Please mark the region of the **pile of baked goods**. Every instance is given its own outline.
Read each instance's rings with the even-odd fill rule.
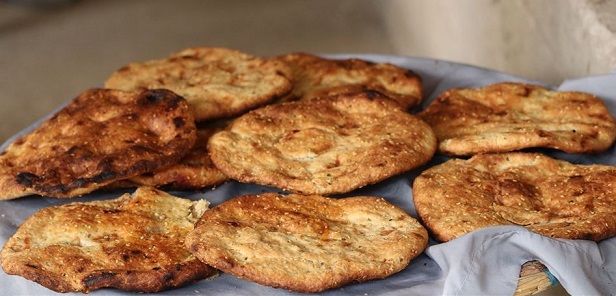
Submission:
[[[578,165],[555,159],[537,151],[527,151],[532,148],[549,148],[571,153],[600,153],[611,147],[616,137],[616,124],[604,103],[597,97],[587,93],[551,91],[539,86],[510,83],[501,83],[476,89],[454,89],[446,91],[417,115],[430,124],[439,139],[439,153],[456,156],[473,156],[468,159],[454,158],[423,171],[413,182],[413,196],[417,211],[423,222],[440,241],[447,241],[477,229],[497,225],[520,225],[538,233],[557,238],[601,240],[616,235],[616,167],[607,165]]]
[[[300,292],[318,292],[352,283],[384,278],[401,271],[428,246],[429,234],[444,242],[484,227],[517,224],[549,237],[600,240],[616,235],[616,167],[605,165],[577,165],[543,155],[539,149],[554,149],[570,153],[601,153],[612,146],[616,138],[616,122],[600,99],[588,93],[552,91],[539,86],[516,83],[499,83],[481,88],[450,89],[417,113],[424,102],[421,77],[412,71],[389,63],[374,63],[359,59],[334,60],[303,53],[291,53],[266,59],[226,48],[190,48],[161,59],[128,64],[110,75],[103,87],[85,91],[36,129],[13,142],[0,156],[0,201],[32,195],[73,199],[95,191],[134,187],[138,189],[111,200],[79,201],[42,209],[24,222],[2,248],[0,259],[5,273],[22,276],[57,292],[88,291],[108,287],[137,292],[154,292],[178,287],[216,275],[220,271],[263,285]],[[411,183],[418,220],[382,197],[353,194],[358,189],[414,170],[420,174]],[[194,201],[171,195],[164,190],[200,190],[231,181],[268,186],[278,191],[236,196],[209,209],[207,200]],[[452,158],[442,163],[430,163],[438,153]]]

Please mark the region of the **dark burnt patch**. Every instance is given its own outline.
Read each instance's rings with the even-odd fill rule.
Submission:
[[[27,187],[31,187],[36,183],[40,182],[42,179],[41,177],[35,174],[28,172],[21,172],[16,175],[16,179],[18,183],[22,185]]]

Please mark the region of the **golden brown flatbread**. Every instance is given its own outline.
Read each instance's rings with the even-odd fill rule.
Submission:
[[[206,126],[197,128],[197,141],[191,150],[177,163],[157,171],[147,173],[124,180],[120,181],[125,186],[143,186],[162,187],[170,189],[183,190],[195,190],[220,184],[230,179],[224,174],[212,163],[207,150],[207,143],[210,137],[216,132],[222,130],[222,127],[212,126]]]
[[[439,152],[451,155],[466,156],[480,153],[505,152],[537,147],[558,149],[570,153],[593,153],[605,151],[613,144],[616,137],[616,125],[613,118],[602,101],[594,95],[578,92],[552,91],[539,86],[519,83],[499,83],[475,89],[469,88],[451,89],[440,95],[437,99],[418,115],[432,126],[439,140]]]
[[[358,94],[349,94],[282,103],[266,106],[243,115],[231,123],[227,129],[211,136],[208,146],[212,160],[216,166],[229,177],[240,181],[272,186],[298,193],[327,195],[348,192],[363,186],[374,183],[421,166],[432,157],[436,149],[436,138],[428,125],[416,117],[404,111],[397,103],[376,92],[366,92]]]
[[[291,94],[282,100],[291,100],[311,98],[320,96],[359,92],[369,90],[377,91],[382,93],[398,102],[405,110],[420,105],[423,99],[422,83],[421,77],[412,71],[387,63],[375,63],[355,58],[338,60],[324,58],[305,53],[290,53],[276,57],[289,65],[293,74],[294,85]]]
[[[483,154],[474,156],[468,160],[453,159],[422,172],[415,180],[413,186],[413,198],[417,212],[426,227],[441,241],[448,241],[477,229],[500,225],[521,225],[532,231],[554,238],[601,240],[616,235],[616,167],[605,165],[578,165],[537,153],[512,152],[500,154]]]
[[[207,210],[208,204],[205,200],[196,202],[172,196],[152,188],[142,187],[131,195],[125,194],[116,199],[90,202],[78,202],[42,209],[26,220],[4,246],[1,253],[2,267],[7,274],[18,275],[58,292],[86,292],[107,287],[136,292],[156,292],[181,286],[216,274],[215,270],[200,261],[184,248],[184,239],[199,217]]]
[[[186,238],[186,247],[202,261],[227,273],[264,285],[301,292],[318,292],[350,283],[384,278],[405,268],[411,260],[423,252],[427,245],[428,235],[423,226],[401,209],[380,198],[366,196],[335,199],[312,195],[306,196],[293,194],[286,196],[272,193],[258,195],[247,195],[238,197],[223,203],[206,212],[197,223],[194,230]]]
[[[137,90],[157,88],[164,88],[174,91],[185,98],[194,113],[195,120],[202,121],[217,118],[236,116],[246,111],[260,106],[285,95],[291,90],[290,71],[286,65],[279,60],[262,58],[235,50],[224,48],[199,47],[186,49],[173,54],[166,58],[159,59],[125,65],[110,76],[105,83],[105,87],[126,90]]]
[[[81,94],[69,104],[35,130],[12,143],[0,156],[0,199],[11,199],[31,194],[68,198],[91,192],[116,180],[128,178],[172,164],[185,155],[194,144],[196,137],[196,130],[193,118],[184,99],[167,90],[150,90],[142,92],[128,92],[106,89],[91,89]]]

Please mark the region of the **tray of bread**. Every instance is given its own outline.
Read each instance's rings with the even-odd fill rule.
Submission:
[[[567,80],[555,87],[500,72],[451,62],[412,57],[364,54],[318,55],[298,52],[265,57],[226,48],[194,47],[157,59],[120,65],[99,87],[86,89],[2,145],[0,157],[0,283],[4,293],[26,295],[65,293],[90,293],[94,295],[123,295],[155,292],[164,295],[286,295],[312,293],[339,295],[534,294],[560,284],[571,294],[606,294],[615,289],[616,251],[616,122],[615,74]]]

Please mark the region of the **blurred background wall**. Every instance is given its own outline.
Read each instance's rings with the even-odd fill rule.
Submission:
[[[447,60],[491,68],[556,85],[564,79],[610,72],[616,68],[616,1],[584,0],[380,0],[260,0],[27,0],[0,0],[0,142],[88,88],[100,86],[109,74],[126,63],[162,57],[187,47],[200,46],[225,46],[258,55],[268,56],[293,51],[303,51],[315,53],[371,53],[416,56]]]
[[[395,53],[432,57],[477,65],[516,74],[520,76],[552,84],[558,84],[564,79],[590,75],[608,73],[616,68],[616,1],[606,0],[436,0],[429,1],[412,0],[393,0],[383,7],[387,28]]]

